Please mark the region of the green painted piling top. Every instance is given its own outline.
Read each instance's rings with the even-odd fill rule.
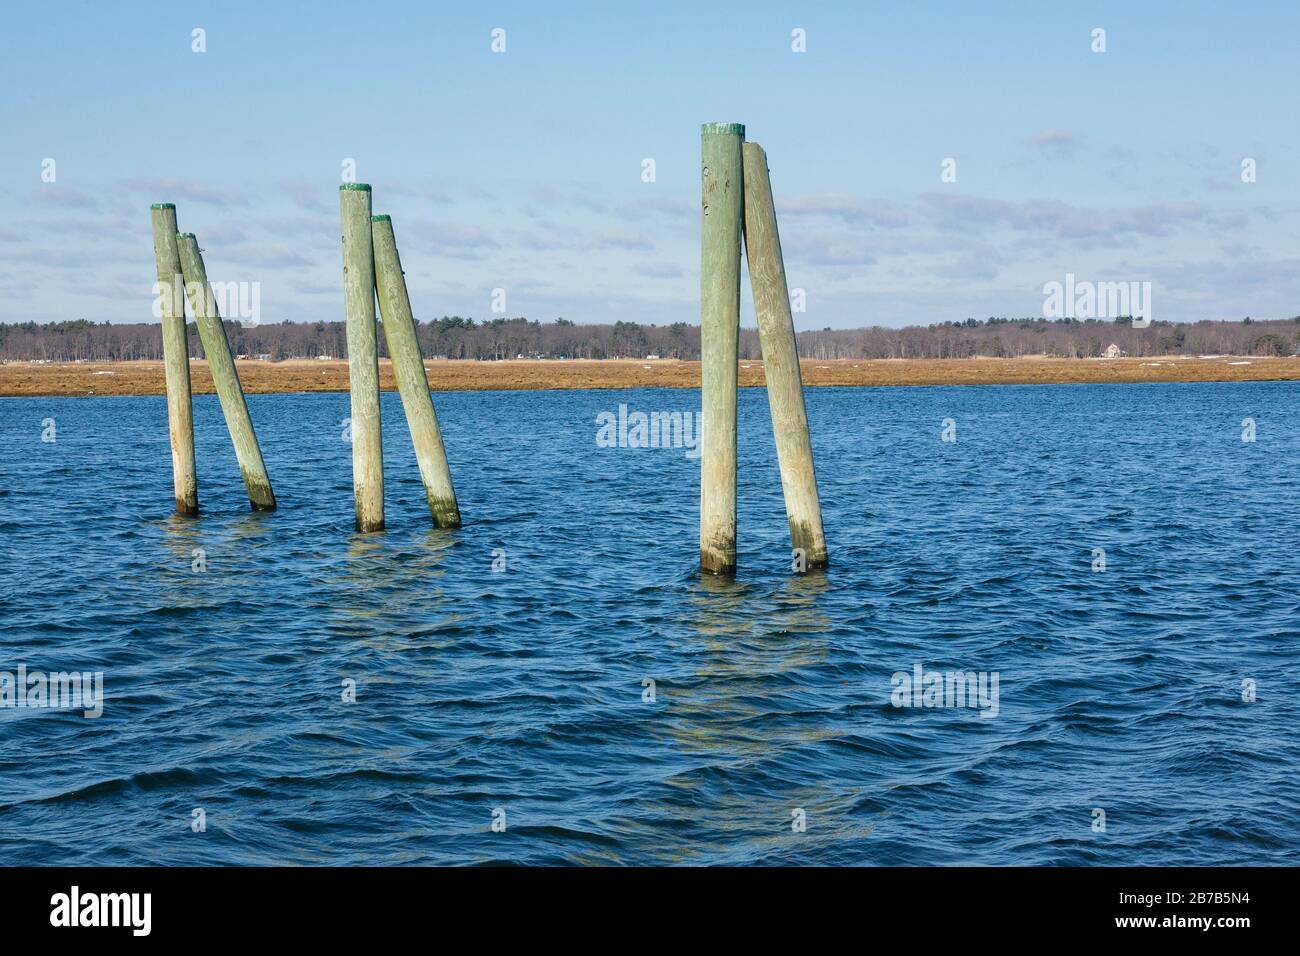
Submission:
[[[340,190],[347,190],[370,191],[372,187],[368,184],[362,183],[344,183],[340,186]]]
[[[151,209],[156,210],[175,209],[175,205],[172,203],[151,203]]]
[[[191,233],[177,233],[176,238],[179,239],[195,239],[195,234]]]
[[[706,123],[701,125],[701,135],[738,135],[742,137],[745,135],[745,128],[744,124],[736,123]]]
[[[377,215],[372,215],[371,220],[373,222],[382,222],[391,221],[391,215],[387,214],[381,214]]]

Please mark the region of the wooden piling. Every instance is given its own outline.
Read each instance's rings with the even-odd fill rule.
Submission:
[[[793,549],[802,552],[806,569],[826,567],[828,560],[804,399],[794,327],[765,150],[758,143],[746,142],[743,147],[744,207],[745,247],[760,337],[766,384]]]
[[[742,146],[745,126],[733,123],[711,123],[702,125],[701,332],[701,404],[702,424],[700,540],[701,571],[712,574],[734,574],[736,563],[737,392],[741,238],[743,214]]]
[[[356,528],[360,532],[383,530],[384,525],[383,472],[375,301],[375,276],[371,222],[371,186],[359,183],[345,183],[340,186],[343,264],[351,412],[352,448]]]
[[[410,432],[429,508],[436,526],[443,528],[459,527],[461,522],[450,470],[416,335],[416,329],[390,216],[374,215],[371,219],[375,277],[384,334]]]
[[[204,262],[193,233],[180,233],[175,236],[186,289],[212,377],[227,424],[249,499],[254,510],[274,510],[276,503],[239,380],[226,333],[207,277]]]
[[[198,504],[191,393],[182,270],[176,241],[177,229],[175,206],[170,203],[156,203],[151,206],[152,230],[161,305],[161,319],[169,430],[172,462],[175,505],[177,514],[198,514]]]

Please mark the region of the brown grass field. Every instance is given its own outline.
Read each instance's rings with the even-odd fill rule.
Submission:
[[[954,385],[1300,380],[1300,357],[1282,358],[1217,356],[1212,358],[1057,359],[1038,357],[1008,359],[892,360],[803,360],[802,380],[806,386]],[[437,390],[613,389],[643,387],[699,388],[700,363],[669,360],[555,360],[457,361],[426,361],[430,387]],[[161,361],[37,364],[11,362],[0,366],[0,397],[31,396],[164,395],[164,375]],[[347,391],[348,381],[347,361],[290,360],[281,362],[243,361],[236,363],[246,393]],[[206,361],[191,361],[192,389],[199,394],[214,392]],[[762,361],[741,360],[739,374],[741,386],[764,385]],[[387,391],[396,388],[390,364],[380,361],[381,387]]]

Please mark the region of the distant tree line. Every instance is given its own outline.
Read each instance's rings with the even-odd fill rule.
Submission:
[[[877,327],[799,332],[799,355],[813,359],[871,359],[1047,356],[1075,358],[1098,357],[1113,343],[1129,356],[1221,354],[1288,356],[1300,353],[1300,319],[1172,322],[1160,320],[1138,329],[1131,320],[1004,318],[972,319],[896,329]],[[699,327],[679,322],[664,326],[620,321],[609,324],[576,324],[562,318],[546,323],[516,317],[478,321],[453,315],[418,323],[417,334],[425,358],[496,360],[519,358],[588,359],[661,357],[693,360],[699,357]],[[98,361],[162,359],[161,327],[156,323],[114,324],[78,320],[53,323],[0,323],[0,360]],[[345,324],[341,321],[267,324],[247,327],[227,321],[227,333],[235,353],[249,357],[275,360],[346,356]],[[740,330],[740,357],[751,360],[762,356],[756,330]],[[193,323],[189,325],[190,355],[204,357]],[[378,336],[380,353],[386,354],[382,335]]]

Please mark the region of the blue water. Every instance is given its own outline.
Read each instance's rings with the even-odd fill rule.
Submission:
[[[697,577],[698,464],[681,449],[597,448],[596,417],[602,410],[689,411],[698,393],[670,390],[435,394],[466,526],[452,533],[431,529],[397,395],[383,395],[388,531],[354,535],[345,394],[249,396],[280,510],[250,513],[215,397],[195,398],[202,517],[174,518],[163,398],[0,399],[0,670],[103,671],[106,702],[98,720],[68,710],[0,709],[0,863],[127,864],[615,864],[1294,864],[1300,844],[1300,652],[1300,384],[1245,384],[809,389],[808,402],[832,566],[824,575],[794,576],[764,392],[741,391],[740,574],[734,583]],[[968,707],[893,707],[891,675],[917,666],[1000,675],[996,717]],[[1256,419],[1257,441],[1242,442],[1242,419]],[[956,443],[941,442],[943,418],[956,421]],[[55,418],[55,442],[41,441],[43,419]],[[342,701],[344,680],[356,681],[356,702]]]

